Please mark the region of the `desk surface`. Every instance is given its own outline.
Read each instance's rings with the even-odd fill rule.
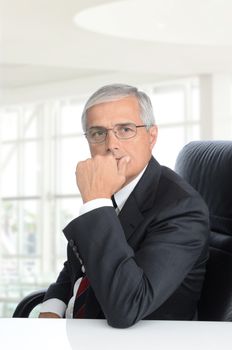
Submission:
[[[93,320],[27,319],[0,319],[0,345],[1,349],[13,350],[35,350],[39,349],[72,350],[76,349],[85,350],[131,350],[151,349],[158,350],[198,350],[205,349],[216,350],[230,349],[232,345],[232,323],[222,322],[198,322],[194,321],[190,322],[168,321],[141,321],[133,327],[126,329],[116,329],[109,327],[105,320]]]

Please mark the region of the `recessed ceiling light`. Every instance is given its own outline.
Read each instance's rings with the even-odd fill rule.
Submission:
[[[165,0],[128,0],[126,1],[108,2],[104,4],[89,8],[77,14],[74,19],[76,25],[87,30],[97,33],[130,39],[145,40],[165,43],[186,44],[209,45],[232,45],[232,22],[231,18],[232,8],[232,0]]]

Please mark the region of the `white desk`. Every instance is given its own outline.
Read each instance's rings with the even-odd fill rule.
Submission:
[[[232,348],[232,323],[218,322],[187,322],[165,321],[142,321],[130,328],[126,329],[116,329],[109,327],[104,320],[72,320],[40,319],[0,319],[0,347],[4,350],[35,350],[39,349],[52,350],[120,350],[141,350],[145,349],[158,350],[220,350]]]

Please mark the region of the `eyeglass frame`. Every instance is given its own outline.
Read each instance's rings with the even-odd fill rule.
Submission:
[[[119,124],[115,124],[113,128],[106,128],[102,126],[94,126],[89,128],[84,134],[87,139],[89,143],[94,144],[99,144],[104,143],[107,137],[108,133],[108,131],[110,131],[112,130],[116,138],[120,140],[127,140],[135,137],[137,134],[137,128],[144,127],[151,127],[148,125],[144,125],[146,124],[141,125],[137,125],[133,123],[117,123]],[[115,127],[122,125],[120,126],[126,125],[133,125],[136,129],[135,129],[136,131],[134,135],[126,138],[118,137],[118,135],[114,132]],[[88,137],[88,131],[92,129],[93,128],[97,128],[101,129],[105,131],[105,136],[103,141],[97,142],[92,142]]]

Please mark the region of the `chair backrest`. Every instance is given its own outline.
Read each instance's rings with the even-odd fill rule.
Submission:
[[[176,161],[175,170],[199,192],[204,199],[208,206],[210,215],[210,227],[211,231],[210,242],[210,251],[205,280],[199,305],[199,320],[232,321],[232,141],[196,141],[188,144],[181,150]]]

